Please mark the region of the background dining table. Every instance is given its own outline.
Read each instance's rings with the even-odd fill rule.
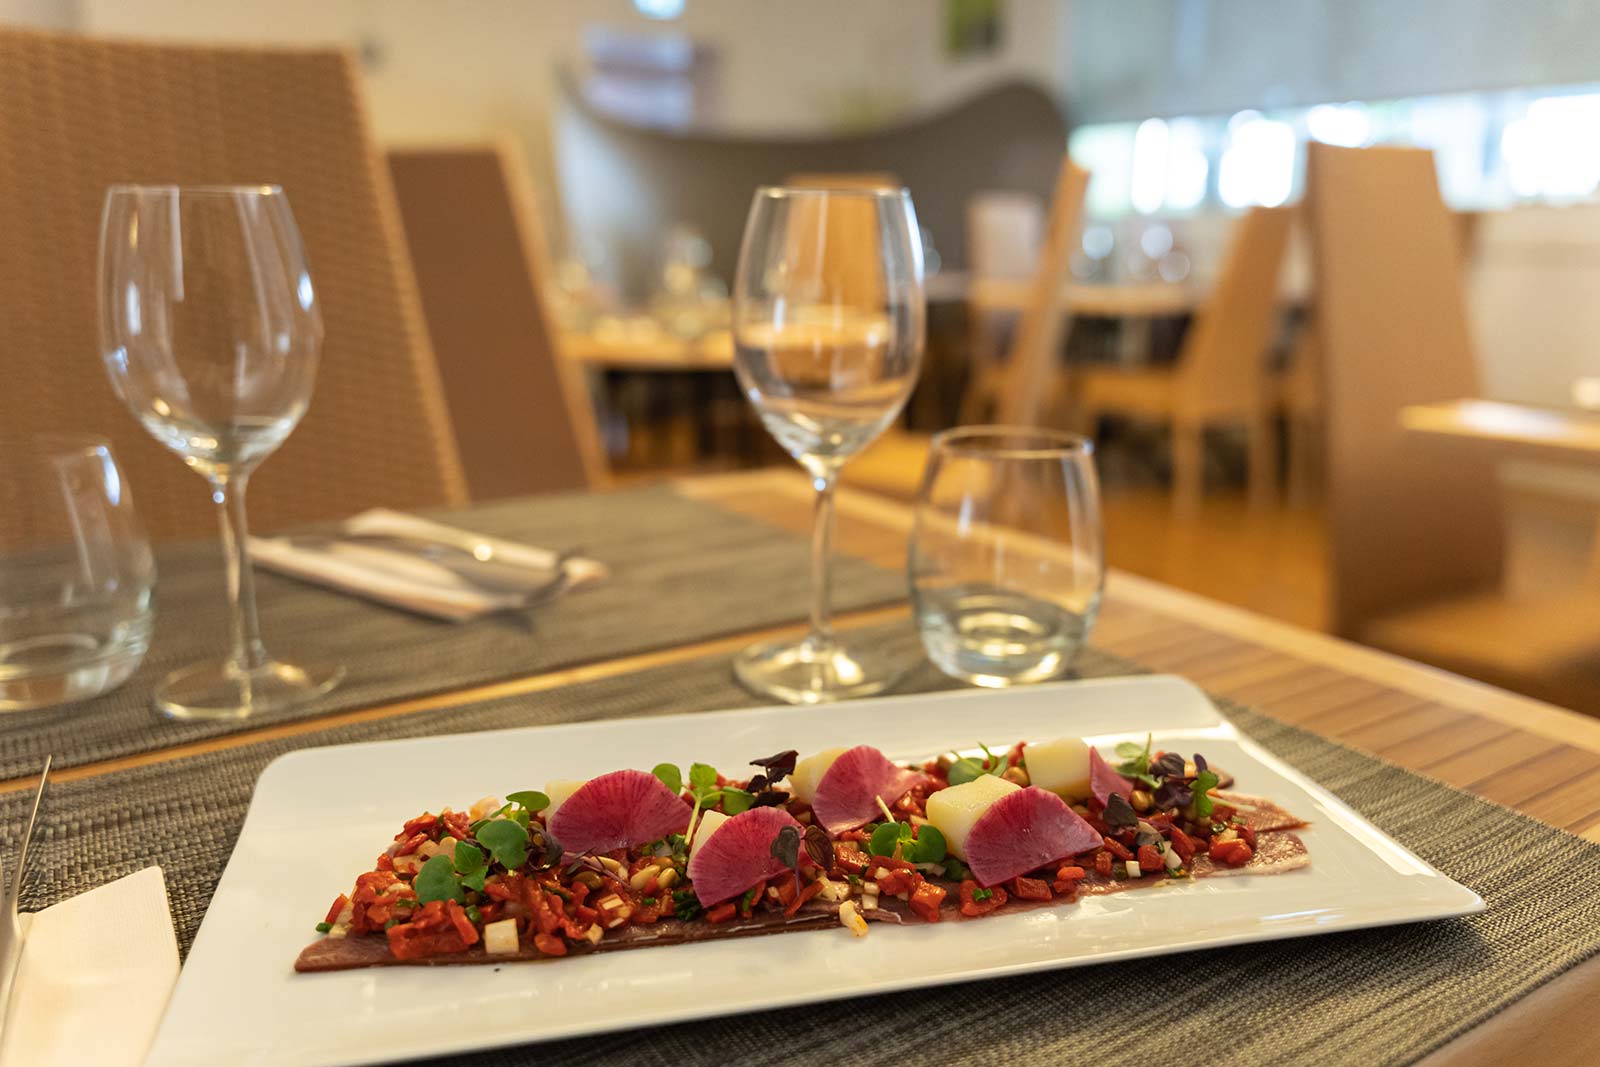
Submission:
[[[1600,841],[1600,722],[1542,703],[1114,571],[1092,639],[1095,650],[1147,670],[1180,674],[1255,715],[1361,750],[1592,842]],[[505,676],[457,685],[424,673],[369,690],[385,696],[353,699],[315,716],[266,722],[205,736],[185,735],[151,715],[144,734],[118,755],[73,761],[55,776],[67,809],[159,780],[174,788],[229,760],[243,777],[279,751],[358,736],[451,732],[479,720],[449,718],[454,709],[500,706],[603,688],[621,714],[649,714],[652,701],[666,700],[672,668],[719,663],[753,640],[799,631],[804,602],[797,596],[786,621],[772,624],[761,614],[729,613],[728,627],[705,626],[680,640],[668,630],[625,651],[588,655],[573,648],[546,670],[530,659]],[[1543,1063],[1590,1063],[1587,1028],[1600,1020],[1600,963],[1589,957],[1498,1009],[1492,1017],[1413,1061],[1436,1067],[1500,1063],[1536,1047]],[[751,523],[799,551],[811,514],[811,489],[798,471],[762,470],[685,479],[671,486],[671,494],[733,524]],[[875,496],[843,490],[837,543],[853,565],[880,568],[881,589],[840,613],[840,626],[906,627],[908,607],[882,584],[903,569],[911,509]],[[603,493],[496,503],[493,515],[537,514],[555,523],[563,509],[603,506]],[[221,868],[218,863],[195,881],[171,886],[180,925],[197,921]],[[0,816],[11,812],[33,780],[21,773],[0,785]],[[46,860],[81,826],[63,814],[46,831]],[[771,590],[745,575],[740,586],[746,599],[764,599]],[[441,641],[471,640],[469,625],[437,630]],[[624,602],[634,594],[624,567],[612,595]],[[471,526],[484,512],[460,513],[460,525]],[[725,684],[717,682],[715,699],[729,702]],[[695,580],[707,589],[714,579],[703,570]],[[0,821],[0,835],[13,835],[16,828]]]

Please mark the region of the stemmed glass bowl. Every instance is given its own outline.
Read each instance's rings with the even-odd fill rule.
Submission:
[[[206,480],[219,511],[231,615],[232,652],[227,658],[178,670],[159,684],[154,697],[158,710],[178,718],[237,718],[294,705],[325,693],[341,677],[338,668],[282,664],[267,653],[259,634],[247,544],[245,493],[251,472],[284,441],[308,409],[324,332],[304,249],[288,200],[277,186],[120,186],[109,189],[104,205],[99,263],[101,355],[116,394],[150,434]]]
[[[817,491],[811,552],[812,596],[809,633],[804,638],[755,645],[735,658],[736,676],[755,692],[793,703],[817,703],[867,695],[888,688],[908,665],[884,650],[834,632],[830,620],[830,572],[835,486],[840,468],[892,423],[910,395],[920,368],[925,336],[922,247],[911,198],[905,189],[763,187],[756,192],[746,225],[736,277],[733,318],[735,369],[740,385],[769,432],[808,472]]]

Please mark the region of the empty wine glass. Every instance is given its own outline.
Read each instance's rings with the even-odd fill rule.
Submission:
[[[178,718],[237,718],[298,704],[329,690],[342,674],[337,668],[296,666],[272,660],[260,640],[247,544],[245,493],[251,471],[286,439],[309,406],[324,332],[299,232],[282,189],[274,186],[222,187],[120,186],[109,189],[103,211],[100,257],[100,330],[102,355],[113,389],[149,433],[208,481],[219,512],[232,620],[232,652],[228,659],[186,667],[168,676],[155,691],[156,707]]]
[[[840,467],[884,430],[900,411],[913,388],[921,362],[925,328],[922,250],[910,194],[899,188],[762,188],[757,191],[746,225],[737,272],[733,328],[737,379],[767,429],[810,474],[817,492],[812,543],[812,598],[809,633],[802,639],[755,645],[735,658],[736,674],[753,691],[793,703],[815,703],[871,694],[890,686],[908,664],[872,644],[852,642],[832,631],[829,600],[834,488]]]
[[[911,592],[919,632],[930,659],[946,674],[979,686],[1000,687],[1047,680],[1067,671],[1098,615],[1104,579],[1103,540],[1098,485],[1090,441],[1070,433],[1018,427],[980,426],[949,430],[934,437],[919,496],[909,554]]]

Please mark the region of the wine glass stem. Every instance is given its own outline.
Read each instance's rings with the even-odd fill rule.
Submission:
[[[811,641],[817,648],[826,648],[833,643],[833,632],[831,620],[831,588],[832,544],[835,521],[835,485],[837,477],[836,467],[820,473],[813,473],[813,483],[817,492],[815,504],[811,547],[812,597],[810,617]]]
[[[259,634],[252,570],[248,555],[248,530],[245,500],[247,475],[235,475],[216,479],[213,483],[213,498],[218,507],[233,635],[232,661],[240,672],[252,673],[267,665],[268,657]]]

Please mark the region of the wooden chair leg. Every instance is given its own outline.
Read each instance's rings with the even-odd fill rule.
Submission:
[[[1247,426],[1248,444],[1248,474],[1250,503],[1253,508],[1264,508],[1269,506],[1276,500],[1278,476],[1278,441],[1274,419],[1270,413],[1261,413],[1253,416]]]
[[[1287,495],[1289,504],[1294,507],[1306,507],[1314,499],[1316,480],[1316,434],[1314,425],[1307,419],[1292,416],[1287,420],[1288,436],[1288,474]]]
[[[1181,514],[1190,515],[1199,511],[1203,490],[1204,464],[1204,450],[1203,427],[1200,423],[1175,422],[1172,427],[1173,475],[1173,509]]]

